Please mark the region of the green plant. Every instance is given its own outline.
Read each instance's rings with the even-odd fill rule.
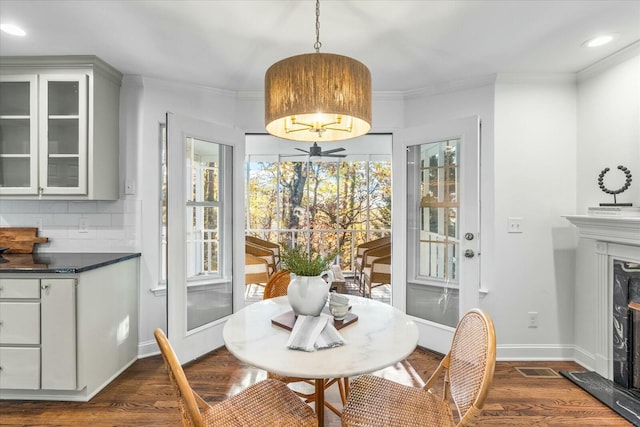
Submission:
[[[298,276],[318,276],[323,272],[328,270],[333,261],[337,255],[337,251],[334,251],[324,257],[318,254],[313,254],[309,253],[304,249],[300,247],[296,247],[289,249],[282,249],[281,258],[284,267],[292,273]]]

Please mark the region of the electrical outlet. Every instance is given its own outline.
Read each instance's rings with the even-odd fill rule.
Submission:
[[[528,312],[528,328],[537,328],[538,326],[538,312]]]
[[[520,217],[509,217],[508,220],[508,233],[523,233],[523,223],[524,219]]]
[[[78,232],[81,233],[88,233],[89,231],[89,220],[86,218],[81,218],[79,221]]]

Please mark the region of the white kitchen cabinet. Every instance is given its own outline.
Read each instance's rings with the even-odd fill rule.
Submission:
[[[0,350],[3,356],[0,360],[0,387],[5,388],[23,388],[26,383],[33,389],[72,390],[76,388],[76,309],[76,280],[71,278],[59,279],[4,279],[0,280]],[[25,361],[24,367],[19,362],[23,356]],[[32,377],[37,375],[37,381]]]
[[[36,390],[40,388],[40,348],[0,347],[0,361],[1,366],[0,375],[0,389],[17,389]]]
[[[139,254],[66,254],[47,254],[48,263],[41,273],[20,269],[3,268],[0,273],[0,399],[10,399],[88,401],[136,360],[138,351],[138,296]]]
[[[75,390],[76,383],[76,279],[41,279],[41,315],[42,319],[41,330],[41,388],[56,390]]]
[[[0,196],[5,199],[115,200],[119,198],[119,90],[122,76],[119,72],[94,56],[75,57],[0,57]]]

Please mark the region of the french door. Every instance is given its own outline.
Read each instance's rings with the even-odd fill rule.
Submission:
[[[480,245],[479,190],[479,118],[474,117],[404,129],[394,135],[394,195],[399,216],[394,223],[394,275],[397,279],[394,288],[394,299],[402,301],[401,307],[416,320],[420,331],[419,345],[444,353],[448,351],[457,322],[468,309],[479,306]]]
[[[237,130],[169,113],[167,119],[167,334],[182,364],[223,345],[222,330],[226,317],[233,312],[235,282],[242,279],[243,248],[235,242],[244,243],[242,221],[233,221],[234,214],[243,215],[243,183],[242,167],[244,159],[243,134]]]

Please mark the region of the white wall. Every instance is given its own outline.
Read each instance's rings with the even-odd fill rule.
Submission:
[[[577,178],[577,214],[586,214],[588,207],[598,206],[599,203],[613,203],[613,197],[601,191],[597,185],[597,179],[600,172],[607,166],[612,170],[605,175],[605,184],[611,191],[622,187],[624,175],[617,169],[617,165],[623,165],[630,169],[633,175],[631,186],[627,191],[617,196],[618,202],[632,202],[636,207],[640,205],[640,42],[634,47],[627,50],[602,64],[598,64],[580,73],[578,87],[578,140],[577,159],[578,163]]]
[[[573,249],[573,232],[560,216],[573,211],[575,204],[575,169],[576,131],[575,84],[572,76],[548,79],[499,75],[495,84],[491,78],[482,84],[470,87],[458,87],[446,92],[415,94],[406,100],[406,127],[476,114],[482,119],[481,143],[481,287],[489,292],[481,298],[481,304],[493,317],[498,338],[498,357],[516,359],[569,357],[572,343]],[[524,218],[525,233],[521,234],[507,234],[507,218],[511,216]],[[539,312],[539,328],[527,328],[529,311]]]
[[[490,294],[485,298],[484,306],[494,317],[500,349],[499,356],[511,359],[524,358],[567,358],[572,356],[573,324],[573,285],[575,234],[562,216],[573,212],[576,202],[576,94],[575,75],[535,76],[499,75],[495,90],[495,210],[493,219],[495,232],[495,249],[493,266],[495,274]],[[508,217],[523,218],[523,234],[511,234],[507,232]],[[528,328],[528,312],[538,312],[539,327]]]
[[[137,179],[138,196],[142,205],[142,220],[141,225],[142,247],[140,297],[140,326],[139,335],[141,356],[157,351],[152,331],[158,327],[166,328],[166,292],[151,292],[160,285],[161,240],[160,235],[160,199],[161,195],[160,168],[160,124],[165,122],[167,112],[207,121],[229,125],[234,124],[235,102],[235,94],[228,92],[199,86],[142,77],[139,84],[142,92],[139,104],[135,103],[126,108],[141,111],[139,124],[140,128],[138,144],[140,155]]]
[[[597,206],[600,202],[613,203],[612,197],[602,192],[597,185],[597,176],[606,166],[612,169],[607,176],[621,173],[615,168],[621,163],[633,172],[631,187],[618,197],[618,202],[632,202],[635,207],[640,206],[640,44],[619,54],[578,74],[577,105],[578,110],[577,131],[578,138],[577,153],[577,199],[575,214],[585,214],[588,207]],[[576,272],[574,303],[575,307],[574,319],[575,327],[574,340],[576,359],[586,367],[596,369],[596,338],[594,332],[598,321],[594,314],[597,310],[598,299],[597,294],[595,241],[590,239],[580,239],[576,251],[576,265],[580,267]],[[614,180],[605,182],[615,184]],[[614,185],[606,185],[613,189]]]

